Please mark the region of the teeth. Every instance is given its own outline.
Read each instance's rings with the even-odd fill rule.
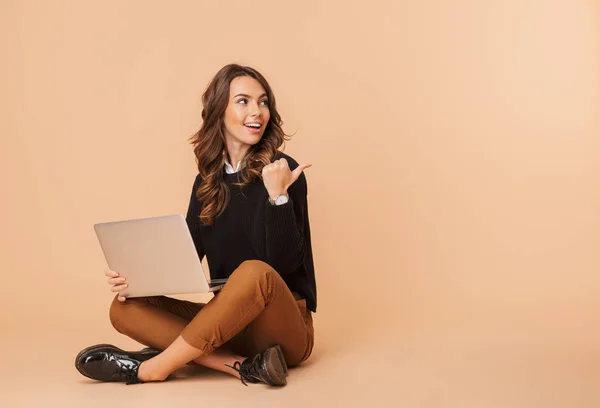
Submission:
[[[259,124],[246,124],[246,126],[256,128],[260,128],[261,125]]]

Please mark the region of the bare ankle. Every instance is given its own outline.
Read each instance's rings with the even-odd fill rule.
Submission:
[[[163,375],[159,373],[149,360],[148,360],[141,363],[138,369],[138,377],[141,381],[145,382],[158,381],[162,381],[166,379],[169,375]]]

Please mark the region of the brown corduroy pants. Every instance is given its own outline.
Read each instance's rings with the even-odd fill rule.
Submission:
[[[250,260],[243,263],[232,273],[224,287],[206,304],[187,301],[161,296],[130,298],[123,302],[114,299],[110,308],[110,320],[117,331],[147,346],[164,351],[180,334],[188,344],[204,351],[205,355],[212,353],[215,348],[223,348],[245,357],[253,355],[276,343],[280,345],[288,366],[295,366],[310,357],[314,342],[314,333],[311,312],[307,309],[305,300],[291,292],[279,274],[270,266],[262,261]]]

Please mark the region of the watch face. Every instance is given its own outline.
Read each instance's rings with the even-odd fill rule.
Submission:
[[[287,203],[288,201],[288,196],[285,195],[281,195],[276,198],[275,202],[277,205],[281,205]]]

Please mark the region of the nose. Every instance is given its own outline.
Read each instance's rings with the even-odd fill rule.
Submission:
[[[260,109],[257,103],[254,103],[250,104],[250,115],[253,116],[258,116],[260,113]]]

